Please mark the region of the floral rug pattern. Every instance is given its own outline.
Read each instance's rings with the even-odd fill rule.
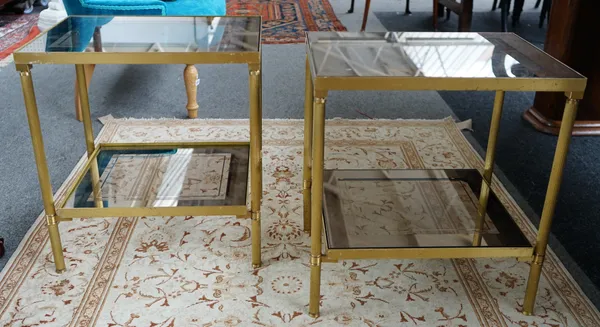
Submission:
[[[306,31],[347,31],[335,14],[328,0],[264,0],[260,1],[254,0],[227,0],[227,15],[260,15],[262,18],[262,30],[261,32],[263,44],[275,44],[304,43]]]
[[[529,265],[512,259],[488,259],[349,261],[323,264],[321,317],[315,320],[307,315],[309,276],[309,238],[302,230],[302,186],[303,122],[298,120],[265,120],[263,137],[264,195],[262,207],[263,267],[252,270],[250,260],[250,221],[226,217],[122,217],[118,219],[78,219],[60,224],[68,270],[61,275],[55,274],[45,226],[40,216],[0,276],[0,326],[146,326],[159,327],[204,326],[518,326],[527,327],[558,326],[600,326],[600,316],[552,253],[548,254],[540,287],[534,317],[520,314]],[[332,120],[327,123],[326,168],[481,168],[483,163],[451,120],[430,121]],[[248,122],[244,120],[114,120],[107,123],[98,138],[101,142],[240,141],[248,138]],[[497,194],[530,240],[535,230],[503,188],[495,183]],[[64,198],[64,184],[55,196]]]
[[[0,60],[4,59],[20,46],[24,44],[35,37],[39,32],[35,27],[39,18],[39,14],[31,14],[29,15],[0,15]]]

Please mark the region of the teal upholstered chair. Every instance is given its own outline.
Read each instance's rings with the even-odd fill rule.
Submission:
[[[64,5],[68,15],[97,15],[118,16],[129,15],[142,16],[146,15],[167,16],[222,16],[226,15],[226,0],[170,0],[166,1],[154,0],[63,0]],[[187,65],[184,71],[184,78],[188,100],[187,106],[189,118],[197,118],[197,112],[196,91],[197,69],[192,65]],[[81,107],[76,86],[75,97],[76,115],[77,119],[81,121]],[[89,87],[91,77],[95,68],[93,64],[86,66],[86,83]],[[96,49],[96,51],[101,51],[101,49]]]
[[[226,5],[225,0],[177,0],[171,1],[149,0],[63,0],[66,10],[69,15],[107,15],[111,16],[126,15],[150,15],[173,16],[224,16],[226,13]]]

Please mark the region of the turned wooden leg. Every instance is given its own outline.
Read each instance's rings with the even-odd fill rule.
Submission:
[[[354,11],[354,6],[355,0],[351,0],[351,4],[349,10],[348,9],[347,13],[353,13]]]
[[[184,79],[188,101],[186,107],[188,111],[188,118],[197,118],[198,114],[197,94],[198,78],[198,72],[194,65],[186,65],[186,68],[184,70]]]
[[[440,10],[441,10],[443,14],[443,7],[439,5],[438,0],[433,0],[433,15],[432,20],[434,31],[437,31],[438,27],[438,19]]]
[[[368,14],[371,0],[366,0],[362,23],[361,28],[361,32],[364,32],[366,28],[368,18]]]
[[[82,111],[80,99],[80,96],[78,88],[78,81],[76,76],[75,87],[75,100],[76,118],[78,121],[82,121]],[[89,89],[89,87],[93,73],[95,69],[95,65],[93,64],[86,65],[88,64],[84,65],[86,84],[86,93]]]

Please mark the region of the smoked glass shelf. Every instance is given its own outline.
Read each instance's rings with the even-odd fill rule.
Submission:
[[[479,172],[473,169],[454,170],[325,170],[324,178],[323,217],[325,252],[337,251],[337,256],[343,258],[361,258],[361,253],[374,253],[378,250],[387,250],[387,255],[391,255],[395,249],[422,255],[422,249],[439,249],[437,257],[460,257],[461,251],[466,257],[495,256],[480,249],[498,249],[498,256],[527,256],[532,254],[532,247],[510,215],[494,193],[490,192],[487,210],[480,232],[481,244],[475,247],[473,242],[478,224],[479,195],[482,184],[482,178]]]
[[[200,143],[183,145],[156,144],[136,145],[103,144],[87,162],[84,170],[71,186],[66,200],[58,206],[63,217],[91,217],[104,216],[109,210],[128,210],[138,213],[152,214],[167,208],[191,215],[214,214],[246,215],[249,151],[249,143],[231,144],[209,144]]]

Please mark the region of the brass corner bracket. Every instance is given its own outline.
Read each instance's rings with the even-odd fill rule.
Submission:
[[[252,212],[251,215],[251,220],[256,221],[260,221],[261,219],[261,215],[260,211],[256,212]]]
[[[304,190],[308,190],[311,189],[312,182],[310,181],[312,180],[304,180],[303,183],[303,188]]]
[[[541,254],[534,254],[532,260],[532,264],[541,265],[542,265],[544,261],[545,255]]]
[[[57,225],[59,221],[58,217],[54,215],[45,215],[45,217],[47,225]]]
[[[310,261],[310,265],[313,266],[320,266],[321,264],[321,255],[316,255],[318,256],[311,255]]]

